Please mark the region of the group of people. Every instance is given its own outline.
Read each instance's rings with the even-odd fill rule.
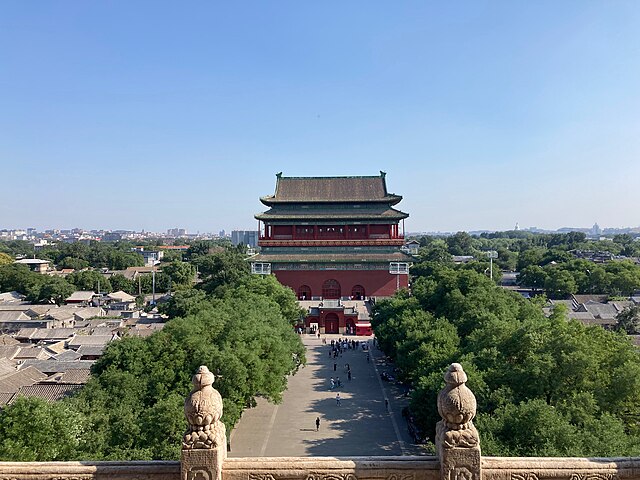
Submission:
[[[335,381],[333,377],[331,377],[330,380],[330,389],[332,390],[335,388],[339,388],[343,386],[341,381],[340,378],[336,378]]]
[[[370,360],[370,342],[356,340],[352,340],[345,338],[340,338],[336,340],[332,339],[329,346],[329,357],[334,359],[333,366],[333,371],[337,373],[338,369],[337,358],[342,356],[343,352],[350,350],[356,351],[360,349],[366,353],[366,359],[369,364]],[[341,380],[337,375],[330,377],[329,381],[330,385],[330,391],[344,386]],[[344,370],[350,382],[352,379],[352,372],[350,363],[344,363]],[[339,392],[335,395],[336,406],[341,406],[342,399]],[[319,430],[320,420],[318,416],[315,422],[317,431]],[[327,345],[326,337],[322,337],[322,345]],[[320,333],[317,333],[318,339],[321,338]],[[388,408],[388,402],[386,399],[385,404]]]

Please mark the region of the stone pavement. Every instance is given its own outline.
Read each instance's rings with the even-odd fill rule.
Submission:
[[[422,447],[412,444],[400,409],[409,402],[401,394],[398,388],[380,380],[379,371],[390,369],[379,350],[371,348],[371,361],[367,363],[366,358],[367,354],[361,350],[347,350],[336,359],[337,371],[333,370],[334,359],[329,357],[330,345],[322,345],[321,340],[310,335],[303,335],[303,341],[307,349],[307,365],[289,379],[288,388],[280,405],[273,405],[259,398],[257,407],[246,410],[230,437],[231,449],[229,457],[270,456],[328,456],[407,455],[429,454]],[[339,377],[343,384],[342,388],[330,389],[330,377]],[[347,380],[346,363],[351,364],[352,382]],[[315,421],[317,416],[321,419],[320,429],[316,432]],[[328,344],[340,335],[326,335]],[[336,393],[341,396],[341,406],[336,405]],[[365,342],[372,337],[351,337]],[[385,397],[389,402],[389,412],[385,407]]]

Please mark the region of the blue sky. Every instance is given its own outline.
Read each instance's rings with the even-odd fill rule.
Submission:
[[[405,197],[399,207],[411,215],[405,227],[411,231],[510,229],[515,225],[554,228],[565,226],[637,226],[640,194],[640,1],[545,1],[393,2],[383,1],[171,2],[91,2],[79,1],[31,2],[4,0],[0,10],[0,227],[141,229],[159,231],[178,226],[194,232],[256,227],[253,215],[263,209],[257,198],[273,192],[277,171],[289,176],[325,175],[373,175],[386,170],[389,190]]]

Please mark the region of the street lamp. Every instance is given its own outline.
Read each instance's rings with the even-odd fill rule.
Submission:
[[[494,258],[498,258],[498,252],[496,251],[489,251],[488,250],[487,255],[490,260],[490,277],[492,281],[492,266],[493,260]]]

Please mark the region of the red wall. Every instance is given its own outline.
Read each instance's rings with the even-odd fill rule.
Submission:
[[[305,327],[310,327],[311,323],[317,323],[321,333],[346,333],[346,328],[347,324],[353,327],[358,320],[357,314],[345,314],[343,309],[339,310],[333,309],[332,310],[320,309],[320,316],[307,316],[305,319]],[[328,332],[326,330],[327,326],[326,317],[334,313],[338,319],[338,331]]]
[[[360,270],[356,271],[342,270],[328,270],[326,271],[277,271],[273,272],[280,283],[290,287],[297,293],[298,287],[302,285],[308,285],[311,289],[313,297],[320,297],[322,293],[322,284],[329,279],[335,279],[340,283],[342,296],[350,296],[353,285],[362,285],[365,289],[365,295],[381,297],[393,295],[396,290],[397,280],[396,275],[392,275],[385,270]],[[400,288],[406,288],[408,284],[408,275],[399,275],[399,281]]]

